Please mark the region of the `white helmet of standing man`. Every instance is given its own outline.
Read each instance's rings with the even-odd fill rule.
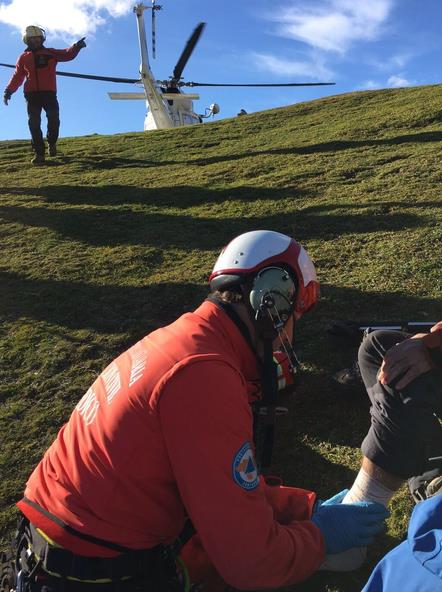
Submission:
[[[29,26],[28,25],[23,33],[23,37],[22,38],[24,43],[27,45],[30,37],[42,37],[43,42],[46,38],[45,30],[37,26],[33,25]]]
[[[268,277],[271,282],[281,285],[286,284],[283,273],[279,281],[276,270],[284,270],[290,274],[294,281],[292,296],[282,296],[284,300],[290,300],[290,309],[299,316],[312,309],[319,299],[319,286],[314,265],[306,251],[296,240],[278,232],[267,230],[258,230],[245,233],[235,238],[223,249],[216,262],[209,279],[211,291],[221,291],[234,289],[244,284],[248,281],[252,280],[251,304],[254,309],[253,298],[257,291],[262,292],[260,285],[260,278]],[[280,294],[281,290],[277,288],[276,292]]]

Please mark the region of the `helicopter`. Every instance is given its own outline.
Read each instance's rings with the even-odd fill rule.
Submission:
[[[150,6],[139,3],[132,8],[137,20],[137,28],[141,62],[138,78],[126,78],[57,71],[57,75],[69,77],[135,85],[142,87],[142,92],[108,92],[109,97],[113,100],[145,100],[147,110],[144,122],[144,131],[178,127],[202,123],[204,119],[212,117],[221,112],[218,103],[212,103],[202,115],[195,112],[193,102],[200,98],[199,94],[181,91],[185,87],[285,87],[334,85],[334,82],[288,83],[258,83],[254,84],[187,82],[183,80],[182,74],[204,30],[206,23],[200,22],[189,37],[170,77],[165,80],[157,80],[154,76],[150,67],[144,18],[144,11],[151,10],[151,29],[152,57],[156,58],[156,14],[163,7],[152,0]],[[0,66],[15,68],[13,65],[0,63]]]

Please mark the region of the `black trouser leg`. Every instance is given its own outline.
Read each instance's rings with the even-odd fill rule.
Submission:
[[[31,135],[33,150],[38,155],[44,155],[45,148],[41,128],[41,117],[42,105],[37,97],[27,97],[28,124]]]
[[[46,99],[43,105],[47,118],[47,140],[50,145],[55,145],[58,139],[59,135],[60,120],[59,117],[59,104],[57,99],[55,95]]]
[[[421,473],[425,468],[426,459],[438,451],[442,455],[442,431],[436,415],[440,416],[442,409],[442,363],[438,360],[434,369],[420,376],[400,391],[396,390],[393,385],[385,386],[378,381],[377,376],[384,357],[387,350],[397,343],[407,338],[406,334],[395,331],[375,331],[364,338],[359,350],[358,359],[362,377],[371,402],[371,427],[361,446],[363,454],[379,467],[390,473],[405,478]]]

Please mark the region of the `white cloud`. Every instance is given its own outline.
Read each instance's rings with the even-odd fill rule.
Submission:
[[[361,90],[371,90],[383,88],[383,84],[379,82],[374,80],[368,80],[364,82],[363,82],[361,86],[358,88]]]
[[[291,3],[281,10],[278,15],[269,14],[269,19],[280,23],[278,30],[279,35],[301,41],[320,49],[344,54],[355,41],[372,41],[379,36],[392,8],[394,0],[318,0],[310,2],[304,6],[299,6],[299,1],[291,0]]]
[[[22,30],[28,25],[33,24],[41,26],[52,36],[81,36],[94,33],[98,28],[106,22],[106,17],[118,17],[128,12],[133,5],[133,0],[12,0],[8,3],[0,2],[0,22],[7,24]]]
[[[417,84],[415,81],[406,79],[403,74],[397,74],[389,77],[387,81],[382,81],[370,79],[362,83],[358,88],[360,90],[374,90],[384,88],[397,88],[411,86]]]
[[[321,61],[317,60],[305,61],[299,61],[279,58],[273,55],[253,52],[252,58],[256,67],[262,70],[281,76],[299,76],[311,79],[318,80],[322,79],[326,82],[330,80],[333,75],[332,71],[326,68]]]
[[[395,88],[410,86],[412,86],[414,83],[405,78],[402,74],[397,74],[399,75],[393,75],[388,78],[387,82],[388,86]]]

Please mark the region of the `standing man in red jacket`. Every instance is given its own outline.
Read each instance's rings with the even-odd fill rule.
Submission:
[[[47,130],[48,152],[50,156],[55,156],[60,124],[59,115],[59,106],[56,94],[56,66],[58,62],[69,61],[74,59],[82,48],[86,47],[85,38],[81,39],[69,48],[61,50],[44,47],[45,35],[44,29],[36,26],[27,26],[22,39],[28,48],[18,58],[15,70],[4,92],[4,104],[7,105],[12,95],[21,85],[24,80],[24,94],[27,102],[28,120],[34,154],[31,162],[37,166],[45,163],[45,147],[41,127],[41,113],[43,108],[46,113],[48,123]]]

